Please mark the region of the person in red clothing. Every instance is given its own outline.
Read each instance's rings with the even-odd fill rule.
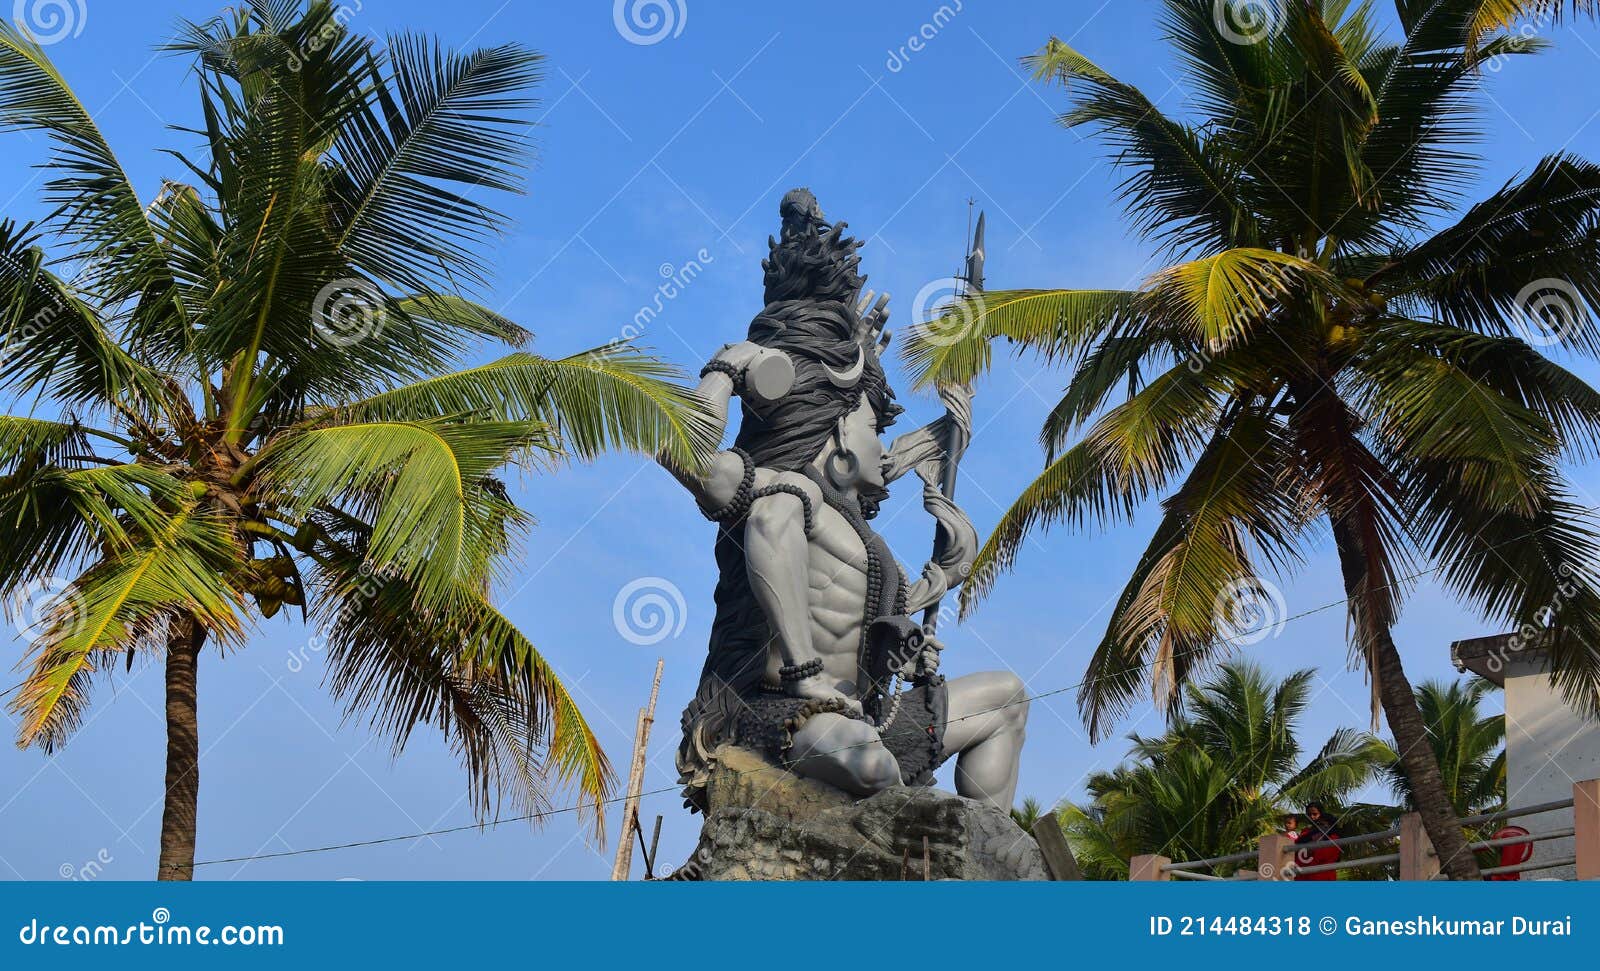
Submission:
[[[1295,838],[1296,844],[1308,844],[1335,841],[1340,838],[1336,820],[1328,814],[1320,803],[1312,802],[1305,807],[1306,824]],[[1339,862],[1343,855],[1338,845],[1296,850],[1295,858],[1296,866],[1301,867]],[[1328,881],[1337,879],[1337,873],[1332,870],[1308,874],[1298,874],[1293,878],[1297,881]]]
[[[1500,847],[1498,866],[1512,866],[1528,862],[1533,857],[1534,849],[1533,843],[1519,843]],[[1496,831],[1490,838],[1496,840],[1528,836],[1530,831],[1520,826],[1512,825]],[[1484,878],[1489,881],[1520,881],[1521,873],[1499,873]]]

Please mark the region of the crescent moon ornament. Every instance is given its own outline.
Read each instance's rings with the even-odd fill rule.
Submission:
[[[847,390],[855,388],[859,383],[864,373],[865,355],[864,349],[858,344],[857,349],[858,354],[857,359],[851,368],[844,372],[836,372],[826,364],[821,364],[829,381],[836,387]]]

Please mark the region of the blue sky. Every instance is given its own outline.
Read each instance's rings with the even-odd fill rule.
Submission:
[[[1126,286],[1154,270],[1153,250],[1128,234],[1100,148],[1052,124],[1063,95],[1025,82],[1016,60],[1058,34],[1177,114],[1187,98],[1180,74],[1156,36],[1156,1],[967,2],[915,52],[908,45],[939,7],[931,1],[780,4],[671,0],[682,28],[652,44],[629,43],[606,3],[368,0],[348,4],[356,31],[425,30],[463,47],[519,41],[549,56],[530,194],[504,201],[517,226],[494,255],[500,273],[490,302],[536,331],[539,351],[556,356],[612,340],[656,296],[664,275],[698,259],[704,270],[648,326],[643,341],[690,370],[742,333],[760,304],[760,262],[782,192],[803,184],[868,243],[863,258],[874,287],[896,295],[891,327],[905,327],[914,294],[958,268],[971,198],[988,213],[990,286]],[[635,718],[658,655],[667,663],[645,788],[672,785],[677,714],[694,689],[711,615],[711,528],[666,473],[636,458],[618,457],[519,484],[519,496],[538,517],[519,582],[502,592],[508,610],[565,676],[616,763],[625,766]],[[358,721],[347,723],[325,693],[310,630],[282,618],[265,624],[244,651],[201,660],[202,785],[199,860],[253,856],[470,824],[461,771],[434,733],[419,731],[398,759]],[[88,724],[57,757],[0,745],[0,877],[50,879],[95,860],[106,878],[144,879],[154,874],[162,776],[161,669],[142,661],[102,685]],[[969,623],[946,632],[948,673],[1010,667],[1037,693],[1074,685],[1154,521],[1146,514],[1130,527],[1092,535],[1059,530],[1031,541],[1020,565]],[[186,64],[154,52],[177,20],[214,14],[214,2],[78,0],[76,32],[49,51],[99,121],[146,199],[178,166],[158,150],[190,146],[193,137],[166,128],[197,119]],[[604,878],[610,865],[570,816],[381,846],[201,868],[202,879]],[[1550,31],[1557,49],[1489,76],[1487,166],[1460,176],[1469,201],[1559,148],[1600,159],[1600,102],[1573,94],[1593,88],[1600,32],[1587,24]],[[1042,463],[1035,435],[1065,376],[1005,359],[978,389],[976,439],[963,468],[960,498],[983,532]],[[1314,745],[1336,726],[1365,724],[1368,688],[1347,666],[1343,614],[1336,608],[1296,620],[1247,652],[1278,673],[1313,666],[1321,673],[1305,736]],[[1125,740],[1088,745],[1069,691],[1034,704],[1020,792],[1048,802],[1079,795],[1084,774],[1120,760]],[[1450,675],[1450,641],[1496,631],[1424,582],[1396,632],[1413,680]],[[655,576],[682,591],[682,631],[653,645],[630,644],[613,625],[614,598],[632,581]],[[8,217],[36,218],[39,140],[11,134],[0,140],[0,187]],[[927,558],[931,529],[912,488],[902,488],[878,524],[913,569]],[[1289,615],[1315,609],[1343,597],[1325,548],[1282,586]],[[690,850],[699,826],[669,793],[645,801],[645,823],[664,813],[662,860],[674,864]],[[1600,506],[1600,479],[1588,467],[1572,473],[1584,503]],[[936,416],[934,404],[905,392],[908,428]],[[1142,707],[1121,728],[1154,732],[1160,719]]]

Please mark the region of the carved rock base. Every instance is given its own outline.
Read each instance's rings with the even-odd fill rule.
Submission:
[[[1005,814],[983,803],[928,788],[892,788],[862,801],[823,783],[794,776],[747,750],[727,746],[718,753],[717,766],[708,788],[709,810],[695,854],[670,878],[702,880],[894,880],[923,878],[923,838],[927,839],[932,880],[1048,880],[1044,859],[1035,841]]]

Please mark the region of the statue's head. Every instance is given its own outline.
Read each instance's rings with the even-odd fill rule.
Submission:
[[[795,382],[788,396],[758,408],[746,401],[737,445],[749,453],[757,466],[795,472],[813,465],[828,472],[829,455],[853,454],[854,460],[834,459],[830,478],[848,476],[849,487],[857,490],[865,515],[872,516],[884,495],[883,447],[879,436],[900,412],[879,360],[880,336],[855,308],[866,280],[859,272],[860,241],[844,236],[845,223],[829,224],[810,191],[796,188],[785,196],[779,208],[783,224],[781,237],[770,242],[770,256],[763,262],[767,305],[750,326],[748,340],[787,353],[795,366]],[[835,485],[847,489],[842,478]]]
[[[816,466],[839,491],[881,496],[885,490],[885,466],[886,453],[880,434],[877,415],[869,402],[863,399],[856,408],[839,420],[837,429],[815,460]]]
[[[768,306],[790,300],[850,303],[863,290],[867,278],[859,272],[861,241],[843,235],[846,223],[831,224],[827,221],[815,197],[807,188],[797,188],[787,193],[780,204],[781,231],[777,239],[769,238],[769,257],[763,261],[765,301]]]

